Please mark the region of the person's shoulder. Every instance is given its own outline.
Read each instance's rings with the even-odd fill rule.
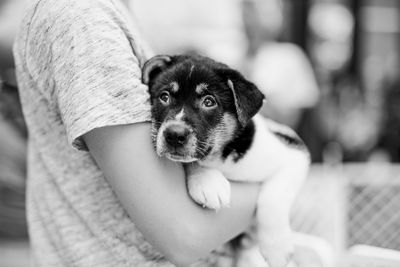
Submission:
[[[96,18],[98,20],[117,13],[117,9],[113,1],[105,0],[36,0],[30,8],[31,10],[31,14],[30,19],[32,20],[30,24],[35,24],[40,26],[66,24],[72,23],[78,20],[89,21]]]
[[[115,6],[114,1],[110,0],[83,0],[85,1],[79,0],[36,0],[32,2],[32,7],[37,10],[40,9],[47,9],[48,13],[53,13],[62,10],[67,13],[74,12],[78,12],[82,10],[93,9],[91,8],[111,7]]]
[[[119,25],[122,19],[120,9],[123,7],[116,5],[117,1],[107,0],[34,0],[30,5],[20,28],[17,38],[18,43],[36,44],[46,42],[50,43],[57,39],[64,38],[78,38],[78,35],[82,37],[84,32],[90,28],[92,32],[102,32],[107,25]]]

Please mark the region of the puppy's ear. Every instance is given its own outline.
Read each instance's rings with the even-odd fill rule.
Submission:
[[[227,84],[231,90],[233,94],[238,119],[242,126],[245,126],[248,122],[260,109],[262,105],[265,98],[263,93],[257,88],[255,84],[245,79],[238,71],[228,68],[223,68],[218,71]]]
[[[154,79],[159,73],[169,66],[172,61],[171,57],[166,55],[158,55],[153,57],[146,62],[145,63],[142,69],[142,82],[147,85],[148,85],[150,81]]]

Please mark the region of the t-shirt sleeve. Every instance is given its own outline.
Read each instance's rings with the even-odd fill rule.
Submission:
[[[86,150],[87,148],[82,139],[83,134],[100,127],[149,121],[150,117],[149,97],[146,86],[141,83],[141,69],[134,41],[127,36],[127,29],[114,10],[103,7],[92,7],[87,9],[81,8],[77,13],[68,12],[54,16],[51,24],[48,29],[41,32],[42,36],[36,36],[37,42],[48,42],[37,46],[48,46],[48,49],[38,49],[36,59],[41,67],[35,70],[39,86],[47,86],[51,96],[51,100],[54,101],[65,127],[69,143],[77,149]],[[49,79],[44,84],[40,79]],[[46,62],[41,65],[40,61]]]

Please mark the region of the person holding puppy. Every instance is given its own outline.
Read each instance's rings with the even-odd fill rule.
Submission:
[[[29,132],[28,176],[27,185],[27,207],[33,266],[172,266],[187,266],[203,258],[202,264],[212,265],[216,258],[210,257],[210,252],[246,229],[252,220],[259,188],[257,184],[232,184],[232,195],[231,206],[217,213],[201,208],[190,199],[187,193],[183,168],[157,156],[151,143],[150,130],[150,107],[147,87],[141,83],[141,68],[150,55],[144,43],[136,32],[125,2],[120,0],[32,0],[29,5],[14,46],[14,52],[22,105]]]

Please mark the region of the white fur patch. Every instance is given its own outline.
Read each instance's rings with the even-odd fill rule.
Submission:
[[[179,90],[179,84],[176,82],[172,82],[170,83],[171,89],[171,90],[174,94],[175,93]]]
[[[202,94],[205,89],[207,89],[208,85],[209,84],[203,83],[201,83],[197,85],[195,89],[196,93],[198,94]]]
[[[182,108],[180,112],[175,116],[175,120],[180,121],[182,121],[182,117],[183,118],[185,114],[184,113],[184,108]]]
[[[188,77],[191,78],[191,76],[195,67],[195,65],[192,65],[190,69],[190,71]]]
[[[228,79],[227,83],[229,87],[232,91],[234,90],[234,86],[232,81],[229,79]]]

